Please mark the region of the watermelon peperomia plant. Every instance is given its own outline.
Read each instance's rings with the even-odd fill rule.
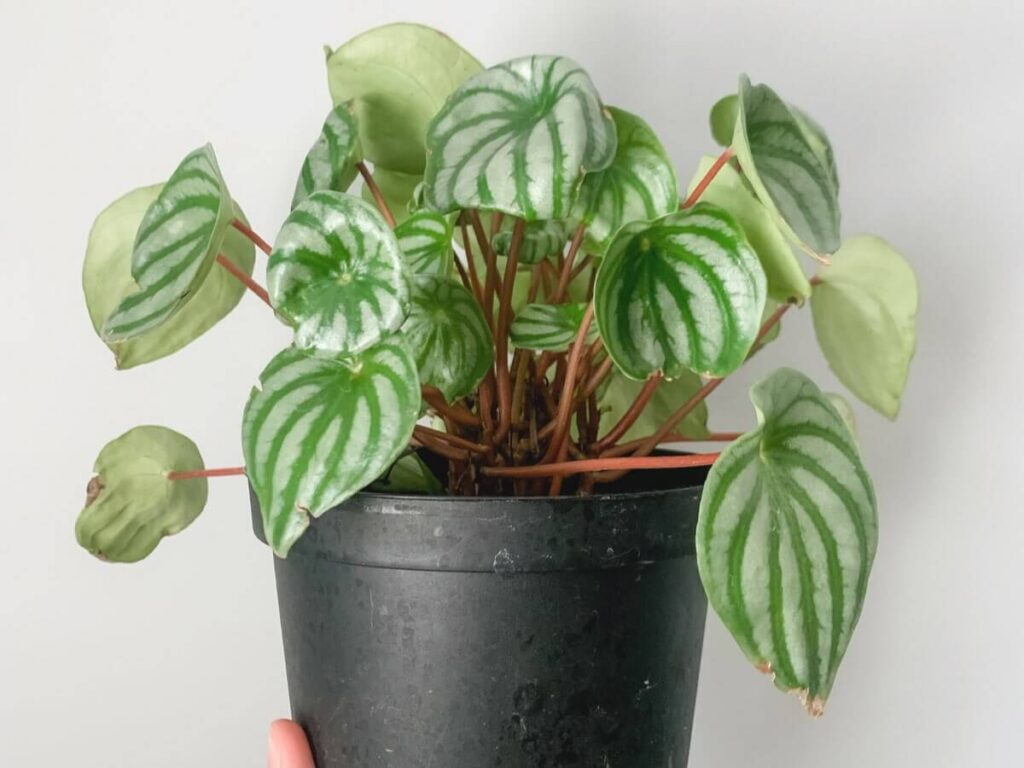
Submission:
[[[603,103],[587,72],[567,57],[532,55],[485,69],[449,38],[421,25],[397,24],[369,31],[327,55],[333,109],[301,168],[291,208],[272,247],[254,233],[228,191],[211,146],[190,152],[164,184],[131,191],[100,214],[90,236],[83,276],[94,327],[124,369],[166,356],[194,340],[230,311],[248,287],[294,330],[294,341],[267,364],[245,406],[242,423],[243,468],[206,469],[192,441],[164,427],[139,426],[102,450],[76,530],[81,545],[108,561],[137,561],[196,518],[206,501],[206,477],[244,473],[258,496],[267,539],[282,558],[315,518],[359,491],[472,495],[592,494],[633,469],[710,465],[697,528],[697,560],[710,601],[749,658],[783,689],[799,692],[811,714],[820,714],[862,606],[878,533],[874,493],[860,458],[847,405],[793,369],[780,368],[751,390],[758,426],[742,435],[709,432],[705,398],[777,332],[784,313],[809,301],[817,338],[834,373],[855,395],[890,418],[896,415],[915,343],[916,283],[910,267],[890,245],[873,235],[841,239],[837,172],[829,139],[810,116],[746,78],[711,110],[712,135],[726,150],[701,160],[685,191],[655,131],[641,117]],[[720,454],[652,455],[661,444],[686,440],[727,442]],[[253,281],[254,245],[266,253],[266,291]],[[438,477],[421,458],[430,453],[448,470]],[[814,259],[815,275],[806,276],[798,252]],[[346,192],[358,175],[365,181],[361,197]]]

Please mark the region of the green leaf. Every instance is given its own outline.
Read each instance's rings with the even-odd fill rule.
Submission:
[[[379,167],[374,167],[372,175],[389,209],[399,225],[405,221],[415,209],[414,198],[417,189],[421,186],[423,178],[422,174],[411,175],[389,170]],[[360,193],[362,199],[376,207],[376,202],[368,186],[364,184],[361,188]]]
[[[344,353],[355,353],[371,347],[400,327],[409,310],[410,274],[395,236],[377,210],[369,204],[355,197],[335,192],[320,191],[312,194],[291,212],[278,235],[268,262],[268,291],[274,307],[296,327],[295,342],[300,349],[316,348]]]
[[[707,203],[700,204],[649,223],[636,222],[623,228],[613,242],[598,271],[595,290],[596,317],[605,346],[618,368],[630,378],[641,380],[658,371],[673,379],[688,370],[713,376],[724,376],[742,364],[756,337],[765,302],[764,272],[736,222],[723,210]]]
[[[811,304],[814,326],[820,347],[836,376],[861,400],[891,419],[897,416],[916,344],[916,317],[918,306],[918,291],[915,275],[903,257],[881,238],[865,235],[848,239],[833,257],[832,264],[821,271],[819,284],[814,287]]]
[[[524,227],[524,234],[517,261],[522,265],[534,265],[552,256],[562,253],[570,234],[571,223],[565,220],[540,220],[542,221],[527,222]],[[501,230],[493,238],[492,245],[496,253],[501,256],[507,256],[511,245],[513,223],[506,219]]]
[[[419,415],[420,393],[413,356],[403,340],[394,336],[355,356],[334,356],[289,347],[277,355],[260,374],[260,388],[254,388],[246,405],[243,426],[243,447],[249,478],[260,504],[266,538],[277,554],[283,558],[308,526],[310,516],[317,517],[347,499],[380,476],[405,449]]]
[[[398,459],[387,472],[375,481],[368,489],[374,492],[385,493],[431,495],[444,495],[444,486],[416,453],[410,453]]]
[[[739,172],[731,164],[725,164],[701,196],[701,200],[718,206],[729,212],[740,225],[748,241],[758,256],[766,276],[768,295],[779,301],[794,299],[802,303],[811,294],[811,286],[790,244],[775,222],[775,218],[748,188]],[[716,158],[704,156],[688,188],[688,194],[692,192],[709,171]]]
[[[568,349],[578,334],[586,309],[586,303],[574,303],[554,305],[535,303],[526,305],[517,314],[510,326],[510,339],[513,345],[522,349],[560,351]],[[597,338],[597,331],[592,323],[588,331],[587,338],[588,342]]]
[[[660,428],[668,418],[695,394],[702,386],[702,379],[693,372],[685,371],[677,379],[660,382],[651,399],[639,417],[620,440],[625,442],[650,436]],[[636,399],[646,384],[641,381],[636,381],[613,371],[598,394],[598,403],[603,415],[603,423],[609,427],[619,421]],[[708,437],[707,420],[708,412],[706,402],[702,400],[679,424],[675,431],[687,437],[697,440]]]
[[[292,201],[292,209],[314,192],[320,190],[347,191],[358,172],[356,166],[360,159],[360,153],[357,124],[352,112],[353,106],[350,101],[335,107],[328,115],[318,138],[304,159]]]
[[[846,425],[852,437],[856,439],[858,433],[855,414],[849,402],[840,394],[829,392],[825,392],[825,396],[836,410]]]
[[[469,394],[484,377],[494,362],[494,348],[491,333],[482,310],[472,294],[461,284],[444,277],[429,275],[421,275],[414,278],[411,311],[401,330],[415,356],[420,383],[437,387],[449,402]]]
[[[777,219],[783,231],[804,249],[817,254],[830,254],[840,245],[840,212],[838,196],[839,189],[831,147],[824,135],[807,117],[784,102],[766,85],[754,86],[745,75],[740,79],[738,112],[733,146],[742,169],[758,197]]]
[[[710,114],[710,124],[712,136],[720,146],[726,147],[732,145],[739,106],[739,102],[737,94],[729,94],[718,101],[713,107]]]
[[[603,256],[615,235],[623,225],[637,221],[648,221],[676,210],[679,202],[676,175],[666,151],[648,124],[639,117],[620,109],[608,107],[616,127],[617,147],[613,162],[606,169],[586,175],[573,215],[587,224],[584,248],[588,253]]]
[[[463,208],[496,210],[531,221],[567,217],[585,172],[602,170],[612,162],[616,145],[615,128],[586,72],[568,58],[535,55],[511,61],[478,74],[458,88],[430,124],[427,137],[428,156],[425,177],[425,203],[441,213]]]
[[[425,139],[428,123],[441,108],[449,94],[464,81],[482,69],[480,63],[450,38],[439,31],[418,24],[398,23],[372,29],[350,40],[332,52],[328,51],[327,67],[330,92],[336,105],[351,100],[354,104],[364,155],[378,168],[414,175],[423,174],[425,162]]]
[[[697,555],[701,576],[710,602],[749,659],[763,671],[771,674],[779,688],[798,693],[810,713],[820,716],[861,611],[877,541],[877,516],[873,489],[848,428],[830,402],[810,380],[796,371],[781,368],[751,390],[760,426],[729,445],[711,469],[702,494],[697,531]]]
[[[111,203],[97,218],[90,232],[83,269],[83,289],[91,322],[101,340],[104,321],[127,296],[138,291],[138,286],[132,278],[131,263],[134,241],[145,212],[157,198],[164,185],[160,184],[134,190]],[[114,355],[117,368],[126,369],[162,358],[179,350],[206,332],[234,308],[245,292],[245,287],[224,269],[218,268],[211,271],[195,293],[187,298],[182,308],[159,326],[132,338],[118,341],[104,340]],[[220,251],[242,271],[251,275],[255,259],[253,243],[231,227],[226,234]],[[234,217],[246,221],[240,209],[234,204]]]
[[[148,556],[164,537],[180,532],[200,514],[207,502],[207,480],[203,478],[180,480],[167,479],[168,473],[204,470],[203,460],[194,443],[182,434],[161,426],[140,426],[129,431],[107,444],[100,453],[94,465],[95,476],[89,481],[86,503],[76,522],[76,537],[81,546],[100,559],[115,562],[136,562]]]
[[[452,244],[452,225],[448,217],[429,211],[421,211],[412,215],[394,229],[394,233],[407,263],[413,275],[431,275],[446,276],[450,273],[454,258]]]
[[[211,146],[207,145],[190,153],[179,165],[143,216],[133,247],[131,274],[140,291],[126,296],[107,319],[103,329],[103,340],[116,341],[136,337],[156,327],[174,315],[198,289],[208,274],[231,222],[234,208]]]

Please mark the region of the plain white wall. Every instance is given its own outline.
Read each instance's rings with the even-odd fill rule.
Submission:
[[[921,278],[919,345],[901,419],[893,425],[856,404],[864,455],[876,481],[882,522],[880,549],[863,618],[823,721],[813,722],[748,666],[715,617],[709,619],[691,765],[699,767],[1015,766],[1024,764],[1021,643],[1024,638],[1024,487],[1019,448],[1021,422],[1022,238],[1023,13],[1018,0],[838,0],[642,2],[320,2],[4,0],[0,18],[0,355],[2,503],[0,533],[0,764],[94,768],[262,765],[266,723],[288,711],[270,556],[251,536],[243,482],[235,478],[214,483],[204,517],[140,566],[115,568],[89,558],[74,542],[73,526],[95,454],[104,442],[136,423],[166,423],[197,439],[210,465],[238,464],[240,409],[263,362],[288,341],[285,331],[251,298],[215,330],[172,359],[120,374],[91,330],[79,289],[80,264],[90,223],[101,207],[130,188],[163,179],[187,150],[211,139],[231,188],[258,230],[272,238],[287,208],[297,168],[329,105],[321,49],[378,24],[405,18],[445,29],[488,64],[535,51],[566,53],[587,66],[607,102],[641,113],[656,127],[686,179],[702,153],[714,150],[706,125],[707,109],[745,70],[810,111],[831,133],[840,165],[845,232],[880,232],[905,252]],[[721,430],[751,425],[746,384],[776,365],[794,365],[834,389],[803,310],[787,317],[782,338],[712,399],[712,423]]]

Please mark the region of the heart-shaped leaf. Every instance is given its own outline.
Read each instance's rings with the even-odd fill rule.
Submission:
[[[319,136],[304,160],[293,197],[292,209],[314,192],[320,190],[347,191],[357,173],[356,163],[360,160],[358,130],[351,101],[335,107],[328,115]]]
[[[831,264],[820,272],[820,283],[814,287],[811,302],[813,321],[820,347],[835,374],[857,397],[889,418],[896,418],[916,345],[917,283],[913,271],[901,255],[882,239],[874,236],[859,236],[847,240],[835,254]]]
[[[83,269],[83,289],[91,321],[101,340],[104,322],[125,297],[138,291],[138,286],[132,278],[131,264],[134,241],[145,212],[158,197],[163,184],[136,189],[113,202],[97,218],[90,232]],[[214,268],[182,308],[163,323],[142,334],[118,341],[104,341],[114,354],[117,368],[126,369],[156,360],[176,352],[207,331],[235,307],[245,292],[245,287],[224,269]],[[247,275],[252,273],[255,258],[253,244],[234,228],[228,228],[219,251]],[[244,222],[244,216],[235,204],[233,216]]]
[[[570,222],[563,220],[543,220],[525,223],[523,239],[518,256],[518,262],[522,265],[533,265],[563,252],[570,233]],[[507,256],[511,245],[513,223],[507,223],[494,237],[492,243],[495,252],[501,256]]]
[[[350,354],[369,348],[400,327],[409,310],[410,275],[395,235],[375,208],[359,198],[331,191],[320,191],[312,194],[291,212],[278,235],[268,262],[268,291],[274,307],[296,327],[295,342],[300,349],[314,348]]]
[[[739,100],[737,94],[729,94],[718,101],[712,108],[709,119],[712,136],[719,145],[728,146],[732,145],[739,106]]]
[[[413,275],[431,275],[446,276],[450,274],[454,258],[452,246],[452,226],[448,217],[429,211],[418,211],[395,228],[394,233],[407,263]]]
[[[586,175],[574,211],[574,216],[587,224],[584,247],[587,252],[600,256],[606,252],[614,236],[623,225],[637,221],[648,221],[677,210],[679,200],[675,171],[663,146],[648,124],[639,117],[620,109],[609,107],[617,132],[617,148],[613,162],[606,169]]]
[[[254,388],[246,406],[243,425],[243,447],[249,478],[259,500],[266,538],[277,554],[283,558],[308,525],[310,516],[317,517],[348,498],[379,477],[405,449],[419,414],[420,392],[413,355],[401,338],[392,337],[355,356],[334,356],[289,347],[277,355],[261,373],[259,388]]]
[[[806,250],[819,254],[830,254],[840,245],[840,210],[838,196],[839,188],[831,146],[821,130],[802,113],[786,104],[767,85],[754,86],[745,75],[740,81],[738,110],[733,146],[742,169],[758,197],[776,217],[784,232]]]
[[[877,542],[877,520],[874,493],[849,430],[830,402],[810,380],[794,370],[780,369],[752,389],[751,397],[761,425],[729,445],[711,469],[702,493],[697,532],[698,566],[710,602],[749,659],[770,675],[782,690],[798,692],[810,713],[820,716],[861,610]]]
[[[670,416],[692,397],[704,384],[698,374],[685,370],[679,377],[670,381],[662,381],[655,390],[654,394],[633,425],[625,432],[620,441],[625,442],[650,436],[658,430]],[[614,370],[598,393],[598,405],[603,414],[603,423],[608,425],[616,424],[633,404],[645,386],[645,382],[632,380]],[[701,401],[679,424],[674,431],[697,441],[708,436],[707,421],[708,414],[706,401]]]
[[[550,56],[532,56],[511,61],[475,75],[456,90],[430,124],[427,137],[428,156],[425,177],[425,203],[442,213],[465,208],[496,210],[531,221],[567,217],[585,172],[605,169],[613,159],[616,145],[615,128],[586,72],[570,59]]]
[[[768,295],[779,301],[796,300],[800,302],[810,296],[811,286],[789,242],[777,225],[775,218],[748,188],[739,172],[731,165],[727,164],[721,168],[711,183],[703,192],[700,199],[723,208],[735,218],[758,257],[765,272]],[[712,157],[703,157],[688,189],[691,193],[709,171],[716,159]]]
[[[364,155],[379,169],[411,174],[423,174],[425,160],[425,137],[428,124],[455,88],[482,68],[479,62],[445,34],[425,26],[407,23],[396,23],[372,29],[350,40],[333,52],[328,51],[327,68],[330,91],[336,105],[351,100],[354,104]]]
[[[168,473],[198,471],[204,468],[203,460],[194,443],[182,434],[161,426],[142,426],[132,429],[106,445],[99,454],[94,466],[95,475],[88,484],[86,503],[76,522],[76,537],[81,546],[99,558],[114,562],[136,562],[148,556],[164,537],[180,532],[201,513],[207,501],[207,479],[201,478],[175,480],[168,477]]]
[[[444,487],[431,470],[416,453],[410,453],[398,459],[387,472],[375,481],[368,489],[374,492],[381,493],[406,494],[435,495],[444,495]]]
[[[160,191],[158,197],[145,212],[134,242],[130,272],[140,290],[125,297],[107,319],[103,329],[103,338],[110,342],[136,337],[158,326],[172,316],[198,289],[209,272],[231,222],[234,209],[211,146],[207,145],[188,154]]]
[[[703,202],[689,209],[671,214],[650,223],[637,222],[625,226],[613,242],[598,271],[595,289],[596,318],[607,350],[618,368],[629,377],[642,380],[659,371],[671,379],[688,370],[714,376],[724,376],[742,364],[756,337],[765,302],[765,280],[763,270],[738,225],[724,210]]]
[[[461,284],[444,277],[429,275],[421,275],[414,279],[410,314],[402,327],[402,332],[415,356],[421,384],[437,387],[449,402],[469,394],[483,378],[494,362],[494,346],[490,330],[482,310],[472,294]]]
[[[510,338],[513,345],[522,349],[560,351],[567,350],[577,336],[586,310],[586,303],[573,303],[554,305],[536,303],[527,305],[517,312],[516,316],[510,326]],[[587,339],[591,341],[597,338],[596,328],[592,325],[588,330]]]

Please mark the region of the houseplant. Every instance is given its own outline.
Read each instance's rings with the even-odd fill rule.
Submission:
[[[132,191],[101,213],[90,236],[83,281],[92,321],[122,368],[149,362],[192,342],[231,310],[248,288],[294,330],[294,343],[269,361],[243,410],[243,467],[208,469],[189,439],[165,427],[141,426],[112,441],[100,453],[75,531],[82,546],[107,561],[138,561],[202,512],[209,476],[247,475],[258,533],[274,550],[293,710],[310,731],[320,765],[684,765],[707,597],[751,662],[820,716],[862,606],[876,540],[876,507],[845,404],[794,370],[781,368],[751,389],[758,426],[744,435],[709,432],[705,397],[778,333],[782,316],[808,302],[821,348],[837,377],[870,406],[894,418],[914,347],[915,280],[901,255],[877,236],[840,237],[837,170],[826,133],[808,115],[746,78],[711,110],[711,130],[724,151],[702,160],[684,190],[653,129],[635,114],[604,105],[587,73],[567,58],[535,55],[486,69],[447,37],[416,25],[392,25],[365,33],[327,55],[332,108],[299,173],[292,206],[272,246],[256,235],[229,193],[210,146],[190,152],[164,184]],[[724,442],[721,453],[658,454],[663,443]],[[266,290],[252,279],[256,247],[266,253]],[[361,197],[346,193],[358,175],[365,181]],[[816,267],[808,278],[799,251]]]

